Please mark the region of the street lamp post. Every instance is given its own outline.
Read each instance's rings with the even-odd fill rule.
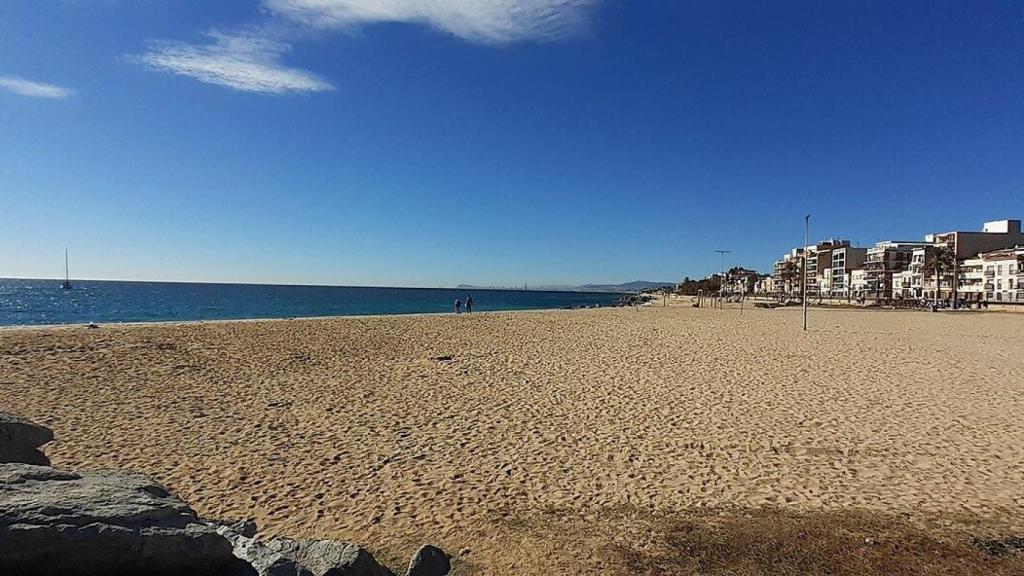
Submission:
[[[807,284],[808,251],[809,231],[809,222],[811,215],[809,214],[805,216],[805,243],[804,243],[802,283],[801,292],[802,297],[803,319],[803,330],[807,331],[807,322],[808,300],[806,292]]]

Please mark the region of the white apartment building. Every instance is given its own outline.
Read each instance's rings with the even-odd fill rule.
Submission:
[[[1024,287],[1022,283],[1024,279],[1024,246],[1017,247],[980,254],[978,260],[982,261],[984,284],[984,300],[991,302],[1019,302],[1024,303]]]
[[[773,279],[772,286],[776,294],[781,295],[797,295],[801,294],[800,285],[804,261],[803,254],[804,250],[802,247],[793,249],[781,259],[775,262],[773,270]]]
[[[829,272],[828,293],[832,296],[851,296],[850,286],[851,282],[851,272],[862,267],[866,259],[867,249],[844,245],[831,250],[831,264]]]
[[[867,296],[872,296],[878,299],[899,297],[908,298],[916,298],[920,295],[913,295],[908,282],[901,276],[901,284],[898,290],[894,279],[896,275],[908,270],[915,249],[930,245],[930,242],[914,241],[888,240],[877,242],[874,247],[867,249],[863,267],[866,271],[867,287],[865,291]]]
[[[977,257],[968,259],[959,265],[959,276],[958,297],[969,302],[979,302],[985,299],[985,278],[984,274],[985,262],[979,254]]]
[[[891,297],[895,299],[901,299],[920,298],[920,286],[914,286],[913,282],[916,276],[913,271],[909,270],[898,271],[891,274]]]
[[[869,295],[869,280],[868,271],[864,269],[854,269],[850,274],[849,289],[854,297],[863,297]]]
[[[983,231],[957,231],[926,235],[925,240],[932,245],[947,247],[953,251],[958,264],[965,264],[968,259],[980,258],[984,261],[986,279],[993,278],[993,285],[991,289],[986,288],[984,300],[994,301],[997,293],[1003,301],[1007,296],[1015,296],[1014,289],[1008,289],[1010,275],[1006,275],[995,281],[996,272],[1007,269],[1008,264],[994,264],[989,277],[988,260],[984,255],[991,254],[988,259],[997,258],[1013,259],[1015,257],[995,254],[1018,246],[1024,246],[1024,235],[1021,231],[1021,220],[1001,220],[983,223]],[[938,279],[923,274],[922,267],[925,249],[922,247],[914,249],[910,270],[914,272],[912,283],[913,298],[951,298],[960,289],[954,290],[953,274]],[[980,293],[973,287],[969,292],[970,297],[977,297]],[[964,273],[957,270],[957,277],[962,282],[966,280]],[[1018,281],[1014,276],[1014,287]],[[965,298],[958,294],[956,298]],[[972,268],[978,264],[973,262]]]

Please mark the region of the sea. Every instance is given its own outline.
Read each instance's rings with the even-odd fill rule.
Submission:
[[[73,289],[63,291],[60,280],[0,279],[0,326],[28,325],[245,319],[452,312],[455,300],[472,294],[475,311],[555,309],[612,305],[621,298],[622,294],[556,291],[364,287],[195,283],[72,280]]]

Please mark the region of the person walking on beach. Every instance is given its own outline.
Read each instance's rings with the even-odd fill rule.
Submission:
[[[471,294],[467,294],[465,302],[466,312],[468,313],[472,313],[473,299]]]
[[[455,313],[457,314],[461,313],[461,308],[462,304],[461,300],[457,299],[456,298],[454,305]]]

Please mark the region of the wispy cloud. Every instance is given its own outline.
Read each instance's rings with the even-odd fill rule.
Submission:
[[[282,58],[292,47],[291,41],[309,36],[309,32],[353,29],[376,23],[407,23],[429,26],[470,42],[489,44],[507,44],[525,41],[551,41],[579,35],[589,29],[591,9],[603,0],[261,0],[271,16],[263,27],[250,27],[236,33],[209,32],[207,43],[154,42],[145,53],[128,57],[154,70],[173,73],[238,90],[264,94],[282,94],[326,91],[334,88],[331,84],[313,72],[287,66]]]
[[[261,36],[255,31],[236,35],[208,32],[211,42],[204,44],[192,44],[180,42],[155,42],[147,52],[133,58],[152,69],[191,77],[202,82],[224,86],[238,90],[266,94],[282,94],[325,91],[333,89],[332,85],[314,73],[296,68],[288,67],[282,63],[282,55],[291,50],[291,45],[285,42]]]
[[[74,91],[70,89],[51,84],[27,80],[16,76],[0,76],[0,89],[6,90],[13,93],[30,97],[54,99],[60,99],[67,98],[74,95]]]
[[[273,12],[305,25],[320,28],[349,28],[373,23],[396,22],[425,24],[469,41],[494,44],[501,44],[530,40],[554,40],[577,35],[586,30],[589,24],[590,9],[601,0],[264,0],[265,6]]]

